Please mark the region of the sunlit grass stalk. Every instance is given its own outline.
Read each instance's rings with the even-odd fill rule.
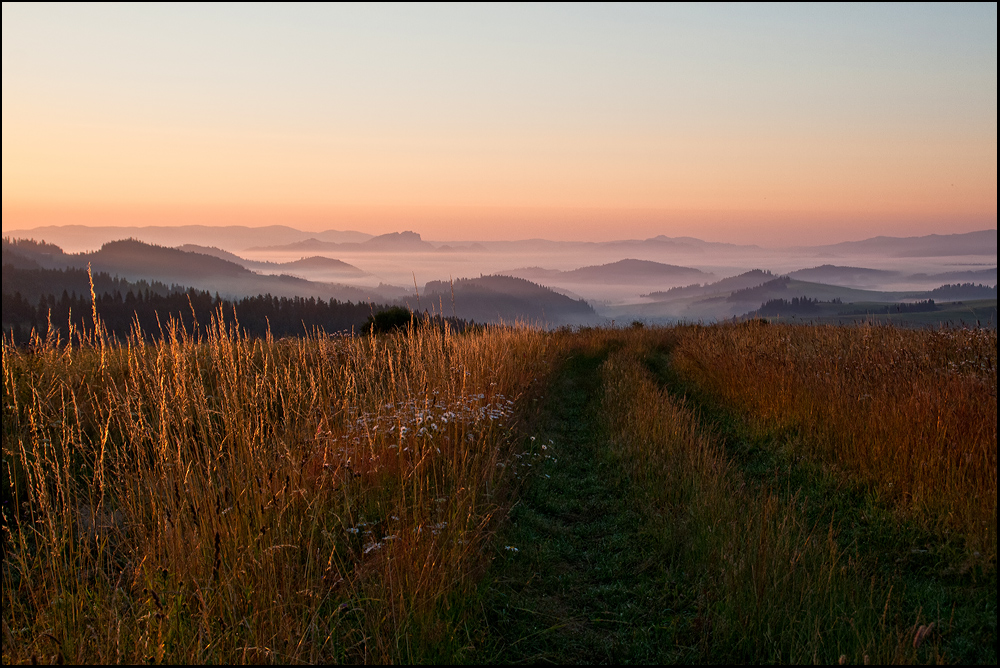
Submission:
[[[465,336],[420,326],[393,336],[347,338],[316,335],[294,340],[252,339],[220,316],[191,335],[175,323],[166,323],[159,343],[146,343],[140,331],[122,345],[108,341],[96,317],[93,331],[74,331],[72,348],[50,333],[27,349],[3,345],[4,401],[3,464],[10,483],[5,488],[4,661],[61,657],[70,661],[286,662],[454,660],[463,655],[470,597],[490,552],[483,547],[509,503],[510,469],[496,465],[510,459],[518,441],[512,407],[544,371],[545,335],[525,328],[496,328]]]

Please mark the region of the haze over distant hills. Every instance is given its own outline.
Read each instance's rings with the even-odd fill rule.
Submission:
[[[217,257],[149,244],[135,240],[123,240],[106,243],[98,251],[76,254],[63,253],[60,248],[50,245],[34,248],[29,244],[12,245],[5,239],[3,243],[4,263],[17,262],[24,266],[26,260],[46,269],[85,268],[89,266],[96,272],[103,272],[129,280],[141,279],[185,286],[233,297],[252,296],[263,294],[290,297],[297,296],[350,301],[368,301],[382,298],[377,293],[351,286],[310,281],[286,275],[259,275],[235,262]]]
[[[365,241],[373,236],[362,232],[329,230],[322,232],[305,232],[288,226],[278,225],[260,227],[187,225],[169,226],[92,227],[80,225],[63,225],[59,226],[46,226],[23,230],[11,230],[3,232],[5,237],[16,238],[31,238],[57,244],[67,252],[77,252],[97,249],[107,242],[130,238],[153,244],[173,247],[190,244],[221,248],[231,251],[244,249],[251,246],[263,246],[292,243],[311,238],[326,242],[345,243]]]
[[[479,321],[521,319],[552,324],[589,323],[598,319],[707,320],[743,315],[769,299],[794,298],[872,302],[988,298],[997,280],[996,231],[894,239],[885,237],[805,249],[772,249],[667,237],[609,242],[566,242],[535,239],[509,242],[429,242],[413,231],[374,236],[330,231],[325,238],[289,228],[189,228],[140,228],[151,234],[183,234],[185,230],[218,240],[210,246],[191,242],[172,248],[119,239],[86,253],[71,254],[54,245],[4,243],[4,264],[12,266],[87,267],[129,280],[139,279],[193,287],[232,296],[264,294],[387,303],[400,299],[416,308],[414,290],[419,286],[421,305]],[[257,250],[233,250],[257,239],[289,241]],[[81,228],[42,228],[47,232],[66,232],[79,241]],[[43,238],[36,229],[11,236]],[[817,257],[836,255],[835,262],[817,262]],[[449,278],[455,279],[455,303],[452,298]],[[123,228],[99,228],[102,234]]]
[[[582,300],[575,300],[522,278],[498,275],[464,278],[450,282],[436,281],[427,283],[420,297],[409,297],[404,301],[412,310],[430,310],[446,316],[455,315],[459,318],[481,322],[500,322],[513,323],[518,321],[541,325],[592,324],[602,320],[590,305]]]
[[[13,243],[3,239],[3,260],[5,275],[11,270],[18,286],[40,270],[85,269],[89,266],[95,273],[103,271],[122,285],[129,281],[141,280],[204,290],[227,297],[241,297],[267,294],[277,297],[312,297],[342,301],[388,303],[386,295],[350,286],[312,281],[285,275],[263,275],[254,273],[226,256],[243,261],[237,256],[212,248],[213,255],[153,245],[134,240],[125,240],[106,243],[96,252],[66,255],[58,246],[28,242]],[[475,279],[459,279],[453,283],[429,282],[418,299],[411,293],[403,301],[414,310],[428,310],[479,322],[527,322],[550,325],[593,323],[601,320],[590,305],[581,300],[575,300],[523,279],[503,276],[491,276]],[[62,277],[58,271],[45,273],[46,289],[54,294],[68,288],[80,295],[84,291],[79,272]],[[333,262],[336,269],[357,273],[357,268],[329,258],[307,258],[278,266],[289,267],[325,268]],[[36,292],[18,288],[22,293],[37,298]],[[63,279],[65,286],[54,284]]]
[[[897,278],[901,275],[899,271],[880,270],[857,267],[839,266],[825,264],[820,266],[789,272],[789,276],[806,281],[830,283],[846,286],[863,287],[873,287],[890,281]]]
[[[940,235],[936,234],[914,237],[893,237],[881,236],[859,241],[844,242],[836,244],[811,247],[817,253],[844,254],[883,254],[900,258],[931,257],[997,254],[997,229],[991,229],[959,234]]]
[[[610,306],[601,311],[605,316],[618,318],[637,317],[655,322],[668,322],[674,320],[716,320],[748,315],[768,300],[805,298],[830,303],[845,304],[856,303],[864,305],[896,303],[910,303],[928,300],[948,301],[996,299],[996,281],[989,285],[975,285],[971,283],[956,285],[941,285],[933,290],[909,291],[881,291],[796,279],[788,275],[780,276],[764,270],[754,270],[713,283],[697,284],[646,294],[643,302]],[[823,267],[817,267],[824,273],[830,270]]]
[[[305,257],[298,260],[286,262],[273,262],[249,260],[216,247],[208,247],[192,244],[185,244],[177,248],[182,251],[207,255],[229,261],[243,266],[249,269],[269,273],[290,273],[294,275],[296,270],[315,272],[322,272],[351,277],[365,276],[365,272],[352,265],[337,259],[320,256]]]
[[[567,271],[550,270],[539,267],[533,267],[511,270],[504,273],[532,280],[543,280],[565,284],[598,282],[623,285],[640,284],[649,281],[689,281],[709,278],[711,275],[694,268],[671,265],[652,261],[627,258],[619,261],[602,265],[589,266]]]
[[[426,241],[417,232],[395,232],[378,236],[356,231],[327,230],[322,232],[305,231],[282,225],[260,227],[187,225],[173,226],[91,227],[80,225],[63,225],[9,230],[5,230],[4,236],[12,238],[31,238],[57,244],[69,252],[93,250],[110,241],[132,238],[149,243],[174,247],[189,244],[220,248],[232,252],[250,249],[303,251],[332,250],[436,250],[445,246],[447,250],[503,252],[608,250],[625,252],[629,249],[649,249],[678,254],[702,255],[713,252],[749,252],[762,250],[762,246],[706,241],[691,237],[669,237],[663,234],[645,239],[631,239],[601,242],[582,241],[557,241],[538,238],[506,241]],[[997,229],[989,229],[959,234],[935,234],[913,237],[881,237],[816,246],[803,246],[772,250],[819,255],[883,254],[901,258],[997,254]]]
[[[323,251],[342,252],[346,251],[359,252],[432,252],[438,250],[435,246],[422,240],[419,234],[409,231],[379,235],[360,242],[331,242],[312,237],[304,240],[281,245],[249,247],[248,251],[299,251],[314,252]]]

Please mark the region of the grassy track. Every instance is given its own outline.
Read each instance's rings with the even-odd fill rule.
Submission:
[[[752,431],[742,419],[680,379],[670,366],[669,348],[628,334],[579,348],[553,377],[537,431],[556,459],[533,472],[497,548],[501,553],[486,584],[487,627],[480,660],[499,663],[831,662],[994,662],[996,654],[996,570],[964,567],[961,540],[943,542],[916,523],[904,521],[867,486],[793,453],[788,433]],[[936,631],[915,644],[914,632],[933,621]]]
[[[663,389],[695,410],[703,423],[718,435],[728,457],[738,466],[748,484],[759,489],[768,489],[786,498],[794,494],[810,501],[804,505],[810,524],[835,526],[839,544],[847,546],[852,558],[893,589],[896,601],[893,606],[900,616],[912,611],[914,625],[934,620],[938,629],[936,658],[951,663],[996,663],[997,571],[970,564],[961,538],[945,539],[911,521],[903,521],[864,485],[831,474],[820,465],[793,455],[787,444],[796,434],[778,430],[764,433],[753,430],[738,414],[714,402],[696,387],[683,382],[671,368],[669,351],[662,349],[647,356],[646,364]]]
[[[641,514],[631,501],[623,475],[599,437],[602,430],[597,419],[601,390],[599,366],[604,356],[572,356],[552,386],[540,432],[544,443],[551,439],[556,460],[534,477],[515,509],[501,548],[507,555],[498,560],[488,604],[491,629],[482,660],[497,663],[572,663],[657,662],[684,659],[671,643],[660,644],[673,613],[667,608],[659,577],[658,560],[640,532]]]
[[[996,332],[785,327],[750,323],[735,326],[609,329],[549,333],[502,327],[458,336],[424,327],[384,337],[255,340],[218,327],[202,342],[177,335],[156,345],[111,346],[101,336],[80,335],[72,347],[41,339],[30,349],[3,346],[3,661],[383,663],[996,663]]]

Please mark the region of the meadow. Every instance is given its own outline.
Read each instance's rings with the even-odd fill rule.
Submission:
[[[105,337],[95,312],[93,328],[37,336],[29,347],[3,343],[3,662],[393,663],[402,662],[996,662],[996,331],[981,329],[902,330],[889,326],[836,327],[753,323],[544,331],[516,325],[452,331],[446,323],[412,325],[392,334],[252,338],[218,317],[192,334],[176,327],[152,344],[140,331],[124,342]]]

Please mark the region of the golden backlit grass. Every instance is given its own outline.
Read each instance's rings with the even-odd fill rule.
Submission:
[[[118,346],[97,335],[76,333],[70,346],[51,337],[25,349],[3,344],[3,464],[4,470],[3,661],[148,662],[441,662],[476,658],[483,577],[496,549],[491,539],[515,499],[526,421],[560,360],[578,354],[602,359],[601,433],[630,484],[627,489],[667,558],[665,590],[676,592],[678,642],[699,646],[676,655],[740,662],[914,661],[935,658],[940,637],[917,643],[923,613],[899,608],[900,593],[856,549],[841,544],[836,523],[809,523],[810,499],[749,480],[705,417],[688,408],[648,367],[657,358],[707,402],[733,412],[789,450],[789,461],[804,457],[878,496],[871,502],[956,538],[996,573],[996,332],[978,330],[913,331],[884,327],[841,328],[751,324],[549,333],[518,327],[487,328],[459,335],[424,325],[386,336],[250,339],[216,321],[195,340],[167,326],[168,336],[152,345],[138,335]]]
[[[678,591],[676,605],[698,610],[681,640],[698,646],[698,655],[709,661],[806,663],[910,661],[914,656],[906,631],[890,613],[891,589],[875,582],[838,544],[833,526],[810,526],[803,511],[804,500],[795,495],[788,499],[748,487],[711,432],[694,413],[659,387],[643,362],[662,335],[634,332],[621,334],[618,348],[602,366],[605,392],[602,408],[612,447],[634,485],[638,503],[645,507],[649,530],[668,556],[666,588]]]
[[[249,339],[215,322],[201,342],[177,332],[150,346],[139,337],[115,346],[99,336],[78,336],[71,346],[38,340],[30,350],[3,344],[3,466],[13,503],[5,506],[5,556],[3,570],[3,662],[58,659],[75,662],[379,662],[456,660],[468,649],[469,602],[492,552],[489,540],[497,518],[505,516],[515,471],[515,409],[546,370],[546,338],[527,328],[497,328],[460,335],[424,326],[386,337],[309,337],[291,340]]]
[[[905,516],[917,520],[933,530],[963,536],[970,553],[995,564],[997,513],[997,330],[977,329],[909,330],[886,326],[845,327],[749,324],[676,328],[672,364],[675,371],[714,400],[739,411],[754,425],[764,431],[786,430],[791,452],[819,460],[832,469],[861,480]]]

